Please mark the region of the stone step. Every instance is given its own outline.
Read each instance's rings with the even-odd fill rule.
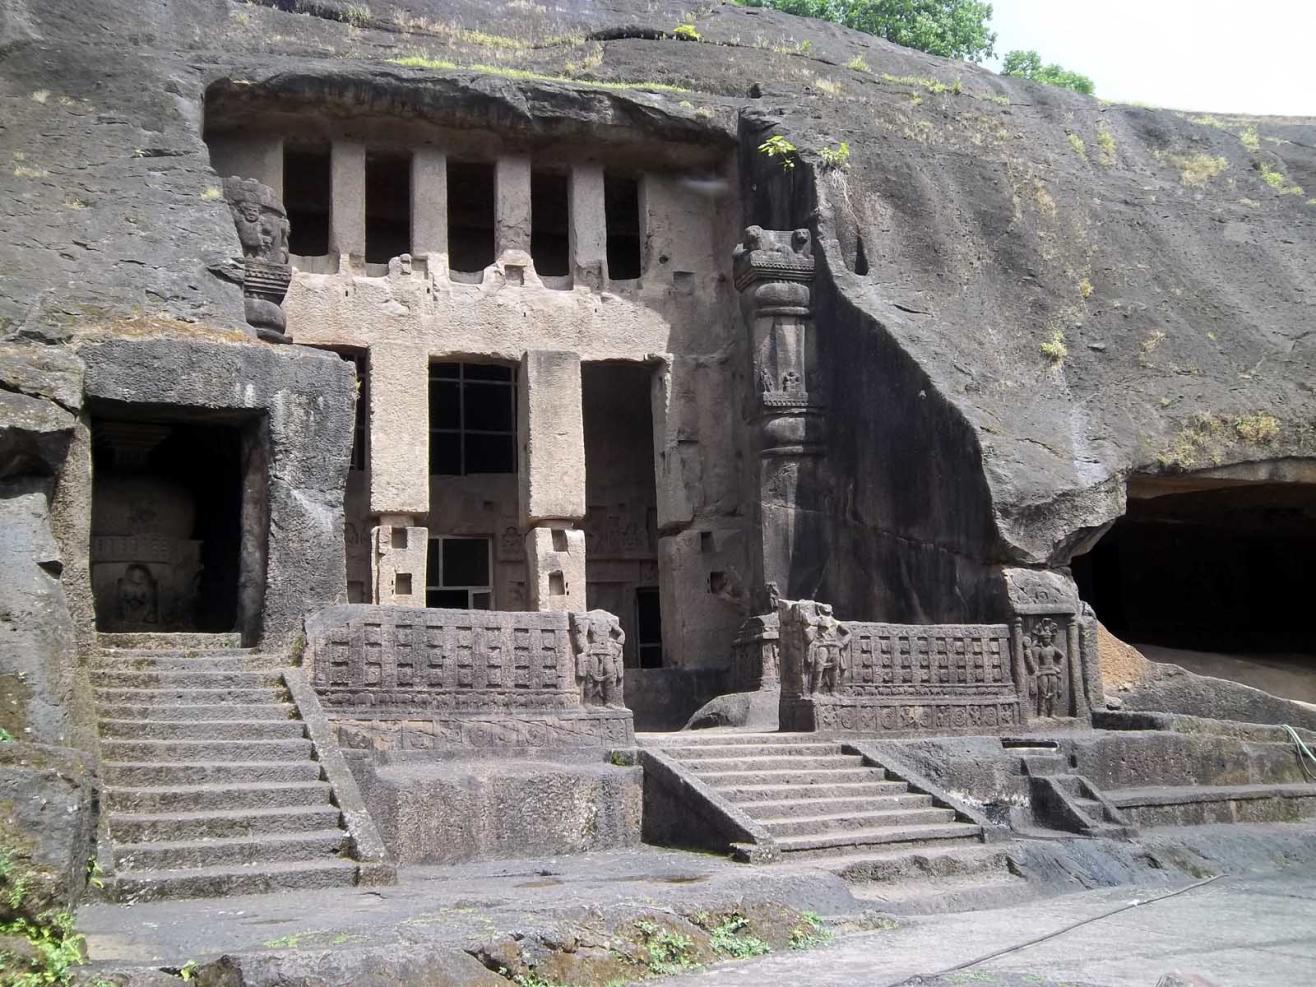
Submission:
[[[110,739],[193,740],[261,740],[298,739],[305,736],[305,724],[299,720],[243,720],[234,718],[226,720],[206,719],[172,719],[168,720],[100,719],[99,724],[100,736]],[[230,708],[231,715],[240,711]],[[176,717],[181,711],[174,711]]]
[[[195,741],[173,740],[102,740],[100,744],[102,760],[118,762],[175,762],[220,760],[225,761],[241,761],[246,760],[269,761],[308,759],[312,756],[312,745],[308,739]]]
[[[207,785],[310,782],[321,780],[321,767],[316,761],[293,761],[267,762],[256,761],[228,762],[207,761],[182,763],[146,762],[103,763],[101,773],[105,783],[112,786],[129,787]]]
[[[96,635],[98,648],[164,650],[203,650],[233,648],[241,648],[241,635],[237,632],[210,633],[206,632],[101,632]]]
[[[856,831],[871,831],[886,827],[901,827],[940,824],[955,821],[955,812],[950,809],[931,806],[920,808],[896,809],[858,813],[780,818],[761,818],[756,815],[755,820],[765,826],[774,837],[844,834]]]
[[[116,873],[129,873],[139,870],[164,870],[195,867],[200,868],[292,862],[333,856],[341,852],[346,844],[347,834],[338,828],[297,833],[273,833],[225,838],[139,843],[116,843],[114,850]]]
[[[288,833],[335,829],[341,827],[341,812],[335,805],[326,805],[265,808],[250,808],[233,811],[155,813],[112,813],[111,835],[115,840],[125,843],[195,840],[277,833]]]
[[[730,801],[740,804],[750,804],[759,802],[810,801],[817,799],[875,798],[890,795],[908,793],[908,784],[893,780],[865,780],[856,782],[805,784],[735,784],[717,787],[718,793]]]
[[[793,744],[820,741],[816,734],[808,733],[748,733],[705,731],[682,731],[675,733],[636,733],[637,742],[644,746],[649,746],[667,750],[674,750],[711,744],[746,746]]]
[[[750,749],[747,745],[708,744],[664,747],[664,751],[683,764],[710,759],[746,757],[789,756],[801,755],[807,756],[842,755],[841,744],[833,742],[819,741],[818,742],[769,745],[757,750]]]
[[[98,654],[86,665],[91,672],[168,671],[239,671],[248,670],[252,652],[236,651],[231,653],[207,653],[195,655],[142,652],[111,652]]]
[[[103,703],[98,704],[98,714],[106,720],[173,721],[185,717],[191,721],[207,720],[216,721],[233,720],[238,717],[253,721],[280,721],[294,719],[295,707],[290,703],[266,702],[245,704],[187,704],[184,709],[182,704],[115,704]]]
[[[758,801],[743,806],[745,810],[757,821],[792,819],[804,817],[827,816],[905,809],[918,809],[933,806],[933,799],[928,795],[912,793],[897,793],[862,798],[806,798],[776,801]]]
[[[213,671],[201,670],[167,671],[125,671],[92,669],[89,674],[92,685],[96,690],[113,689],[245,689],[274,688],[281,686],[281,676],[276,670]]]
[[[137,902],[168,899],[227,896],[297,890],[309,890],[351,886],[356,882],[357,866],[353,860],[335,859],[299,861],[251,867],[190,868],[153,871],[138,871],[115,877],[115,890],[119,900]]]
[[[919,846],[897,845],[877,848],[863,852],[847,851],[843,848],[831,853],[820,851],[810,854],[810,865],[834,873],[848,883],[860,885],[878,883],[915,884],[928,879],[993,879],[1009,877],[1012,873],[1009,853],[1000,845],[988,845],[977,842],[943,842]]]
[[[938,824],[879,827],[818,835],[796,836],[784,836],[776,840],[779,849],[794,856],[803,856],[819,851],[833,853],[840,848],[849,848],[859,853],[866,849],[895,844],[925,844],[946,840],[981,841],[981,828],[975,824],[949,822]]]
[[[864,767],[863,759],[856,755],[844,755],[837,754],[813,757],[796,755],[782,756],[761,756],[699,759],[683,762],[690,770],[701,776],[734,772],[781,771],[806,771],[856,769]]]
[[[836,769],[826,768],[800,770],[784,769],[770,769],[743,771],[699,772],[699,779],[716,788],[738,788],[754,785],[788,785],[804,787],[808,786],[866,782],[875,783],[885,779],[885,772],[876,768],[860,767]]]
[[[268,685],[255,688],[121,688],[115,687],[94,689],[94,694],[98,705],[120,705],[124,704],[149,705],[156,708],[227,705],[231,706],[262,705],[286,698],[284,688],[272,689]]]
[[[303,782],[267,782],[251,784],[208,784],[131,788],[109,787],[103,790],[102,804],[108,812],[141,813],[154,813],[216,811],[233,811],[246,808],[302,807],[329,804],[331,788],[326,781],[307,781]]]

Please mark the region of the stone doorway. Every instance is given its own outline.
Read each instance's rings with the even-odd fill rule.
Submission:
[[[657,506],[651,391],[652,367],[642,363],[586,362],[582,364],[582,404],[586,473],[586,591],[588,607],[605,609],[619,617],[626,636],[624,656],[627,667],[657,668],[666,664],[661,637],[661,602],[658,595]]]
[[[248,438],[239,424],[148,421],[106,417],[92,420],[91,578],[98,632],[211,632],[252,631],[261,601],[242,598],[243,573],[252,567],[264,553],[263,531],[244,539],[244,463],[251,464]],[[248,494],[259,496],[264,476]]]
[[[1316,698],[1316,634],[1310,618],[1311,559],[1316,556],[1316,484],[1238,482],[1192,485],[1187,477],[1131,483],[1127,511],[1089,552],[1073,559],[1073,572],[1081,594],[1113,634],[1140,647],[1151,658],[1183,665],[1197,672],[1231,679],[1294,698]]]

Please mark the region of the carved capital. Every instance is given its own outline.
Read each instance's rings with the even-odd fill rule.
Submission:
[[[805,229],[790,231],[770,231],[752,225],[744,231],[742,243],[737,246],[733,254],[735,286],[742,292],[742,302],[747,320],[762,316],[780,316],[806,318],[810,312],[811,290],[815,267],[809,231]]]
[[[257,181],[234,176],[224,180],[224,193],[232,214],[244,257],[244,297],[246,318],[261,338],[273,342],[291,342],[284,332],[286,324],[281,305],[291,280],[288,247],[290,228],[285,209],[273,189]]]

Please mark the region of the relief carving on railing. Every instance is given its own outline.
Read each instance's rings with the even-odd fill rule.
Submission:
[[[570,614],[572,642],[576,660],[576,677],[581,687],[583,703],[588,706],[623,707],[623,653],[625,637],[617,617],[602,609]]]

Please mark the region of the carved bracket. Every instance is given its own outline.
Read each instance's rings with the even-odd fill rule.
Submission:
[[[288,247],[290,226],[284,206],[271,188],[257,181],[234,176],[224,180],[224,192],[236,226],[244,257],[244,302],[246,319],[256,330],[259,337],[269,342],[286,343],[292,340],[285,334],[286,322],[281,306],[291,281]]]

